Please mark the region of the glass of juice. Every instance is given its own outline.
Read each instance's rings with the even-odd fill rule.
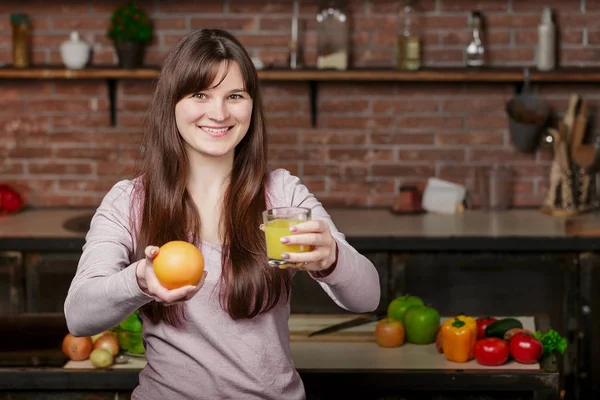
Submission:
[[[282,258],[282,253],[298,253],[311,251],[312,246],[306,245],[284,245],[280,240],[282,237],[291,235],[290,228],[292,226],[307,221],[311,219],[311,210],[307,208],[297,207],[281,207],[267,210],[263,212],[263,220],[265,232],[267,253],[270,266],[282,268],[293,267],[298,267],[297,263],[290,263]]]

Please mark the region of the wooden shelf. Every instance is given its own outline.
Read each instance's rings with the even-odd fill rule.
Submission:
[[[266,81],[373,81],[401,82],[405,81],[416,82],[506,82],[510,83],[521,82],[525,76],[523,68],[510,68],[426,68],[415,72],[381,68],[365,69],[356,69],[344,71],[308,69],[297,70],[281,69],[265,69],[258,72],[260,79]],[[94,67],[78,70],[71,70],[58,66],[36,66],[29,68],[21,69],[9,67],[0,67],[0,79],[156,79],[160,72],[160,67],[148,67],[137,69],[125,69],[114,67]],[[548,72],[541,72],[530,68],[531,73],[530,78],[532,82],[600,82],[600,68],[566,68]]]
[[[310,91],[310,105],[313,126],[316,126],[318,82],[411,82],[464,83],[468,82],[521,84],[524,80],[524,68],[485,68],[425,68],[418,71],[403,71],[389,68],[355,69],[345,71],[308,69],[295,70],[283,69],[266,69],[258,71],[259,79],[263,81],[285,81],[308,82]],[[105,80],[108,86],[112,125],[116,124],[116,80],[131,79],[152,80],[159,77],[160,68],[151,66],[137,69],[124,69],[112,66],[97,66],[79,70],[70,70],[60,66],[47,65],[21,69],[9,67],[0,67],[0,80],[31,79],[80,79]],[[530,67],[530,82],[577,83],[600,83],[600,68],[565,68],[547,72],[542,72]]]

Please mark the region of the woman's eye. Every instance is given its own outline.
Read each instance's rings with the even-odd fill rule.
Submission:
[[[203,93],[196,93],[191,96],[194,98],[205,99],[206,97],[207,96]]]
[[[242,99],[243,99],[243,96],[239,94],[232,94],[230,97],[230,98],[235,100]]]

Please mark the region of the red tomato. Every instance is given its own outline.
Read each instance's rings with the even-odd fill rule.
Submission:
[[[480,365],[493,366],[503,365],[508,360],[510,352],[509,351],[509,344],[500,338],[493,337],[489,338],[485,338],[477,341],[474,350],[474,357]]]
[[[482,339],[485,338],[485,330],[487,326],[493,322],[497,321],[497,319],[493,317],[481,317],[476,320],[477,325],[478,339]]]
[[[402,345],[405,340],[405,331],[403,323],[397,320],[389,318],[384,318],[377,323],[375,330],[376,341],[380,347],[397,347]]]
[[[525,364],[533,364],[539,360],[543,353],[543,346],[539,339],[524,333],[517,333],[511,338],[509,346],[511,355],[517,362]]]

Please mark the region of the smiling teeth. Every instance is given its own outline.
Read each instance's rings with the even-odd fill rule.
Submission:
[[[217,129],[205,127],[203,129],[209,132],[217,133],[221,133],[227,131],[229,129],[228,127],[224,128]]]

